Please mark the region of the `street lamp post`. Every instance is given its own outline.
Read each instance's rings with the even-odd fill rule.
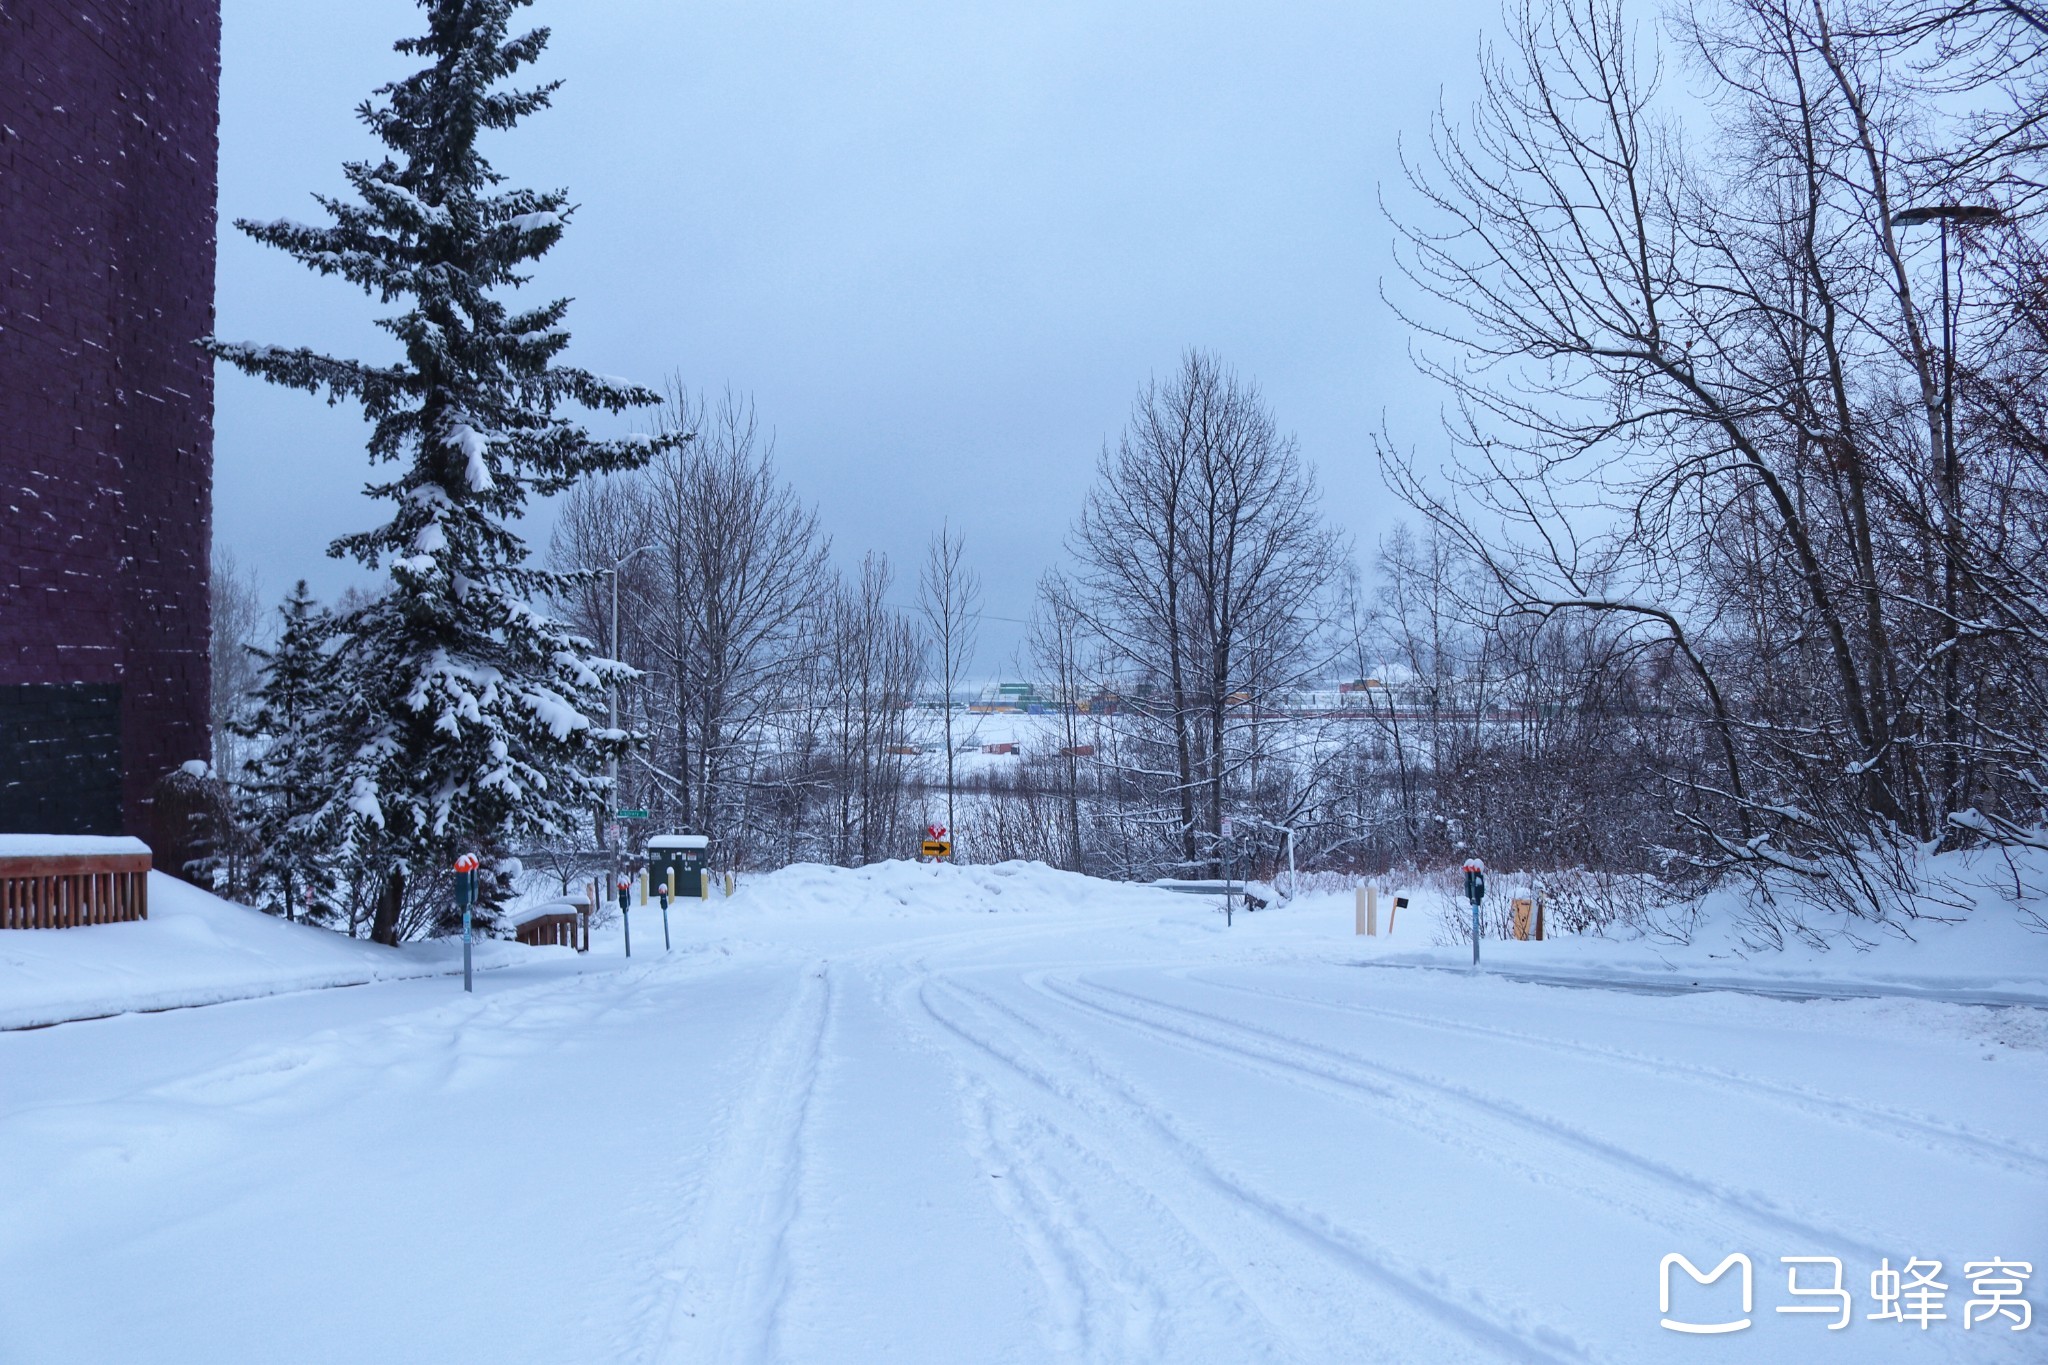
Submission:
[[[1954,800],[1960,766],[1956,750],[1961,737],[1957,690],[1958,661],[1953,643],[1957,629],[1959,602],[1958,566],[1962,553],[1961,534],[1960,464],[1956,448],[1954,413],[1955,333],[1950,287],[1949,223],[1980,225],[2001,221],[2005,215],[1993,206],[1949,204],[1909,208],[1890,216],[1890,226],[1903,227],[1938,222],[1940,235],[1942,371],[1941,388],[1941,471],[1944,527],[1943,636],[1949,647],[1943,650],[1942,668],[1945,739],[1944,786],[1949,797]],[[1959,263],[1956,293],[1961,293]]]
[[[619,663],[619,583],[623,567],[634,558],[658,547],[652,542],[629,552],[610,567],[611,588],[610,656],[614,664]],[[607,861],[607,883],[615,881],[618,874],[617,861],[614,857],[610,829],[615,822],[618,808],[618,762],[615,747],[608,761],[610,809],[606,813],[602,839]],[[609,684],[609,728],[616,734],[619,726],[617,684],[614,676]]]

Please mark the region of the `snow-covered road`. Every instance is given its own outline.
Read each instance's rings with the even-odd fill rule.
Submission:
[[[677,914],[676,951],[626,964],[537,954],[535,965],[490,973],[466,999],[446,979],[396,982],[0,1035],[0,1361],[1299,1361],[2040,1360],[2048,1324],[1964,1323],[1964,1261],[2031,1261],[2048,1280],[2048,1030],[2039,1011],[1892,1000],[1810,1002],[1566,989],[1456,973],[1358,970],[1342,906],[1244,916],[1228,932],[1202,901],[1031,871],[897,868],[781,876],[713,909]],[[1674,1251],[1706,1270],[1736,1251],[1754,1264],[1753,1326],[1715,1340],[1660,1328],[1659,1261]],[[1868,1319],[1872,1269],[1940,1259],[1948,1316],[1924,1328]],[[1840,1257],[1853,1319],[1788,1313],[1786,1256]],[[1669,1317],[1708,1323],[1743,1317],[1733,1275],[1703,1289],[1678,1272]],[[1830,1283],[1827,1265],[1803,1265],[1800,1286]]]

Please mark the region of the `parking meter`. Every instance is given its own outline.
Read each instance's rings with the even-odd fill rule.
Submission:
[[[617,882],[617,895],[622,914],[625,956],[631,958],[630,934],[630,893],[632,881],[628,875],[621,875]]]
[[[1465,890],[1472,907],[1473,962],[1474,968],[1480,964],[1481,904],[1486,892],[1484,863],[1475,857],[1464,864]]]
[[[462,915],[462,931],[465,992],[473,992],[472,957],[472,914],[477,892],[477,870],[481,861],[475,854],[465,854],[458,857],[453,865],[456,901]]]

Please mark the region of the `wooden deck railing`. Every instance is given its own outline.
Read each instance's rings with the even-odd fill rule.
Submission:
[[[560,902],[539,908],[540,913],[530,912],[527,918],[515,924],[515,937],[518,942],[533,946],[569,946],[580,952],[589,952],[590,909],[587,905]]]
[[[151,860],[147,853],[0,856],[0,929],[61,928],[147,919],[147,877]]]

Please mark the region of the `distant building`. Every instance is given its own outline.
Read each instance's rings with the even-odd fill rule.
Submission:
[[[162,841],[150,818],[155,784],[184,762],[208,757],[212,363],[195,344],[213,326],[220,17],[218,0],[30,0],[0,5],[0,832],[133,834]]]
[[[1054,714],[1068,709],[1065,700],[1028,682],[998,682],[984,687],[976,701],[969,706],[970,713],[979,715],[1000,714]]]

